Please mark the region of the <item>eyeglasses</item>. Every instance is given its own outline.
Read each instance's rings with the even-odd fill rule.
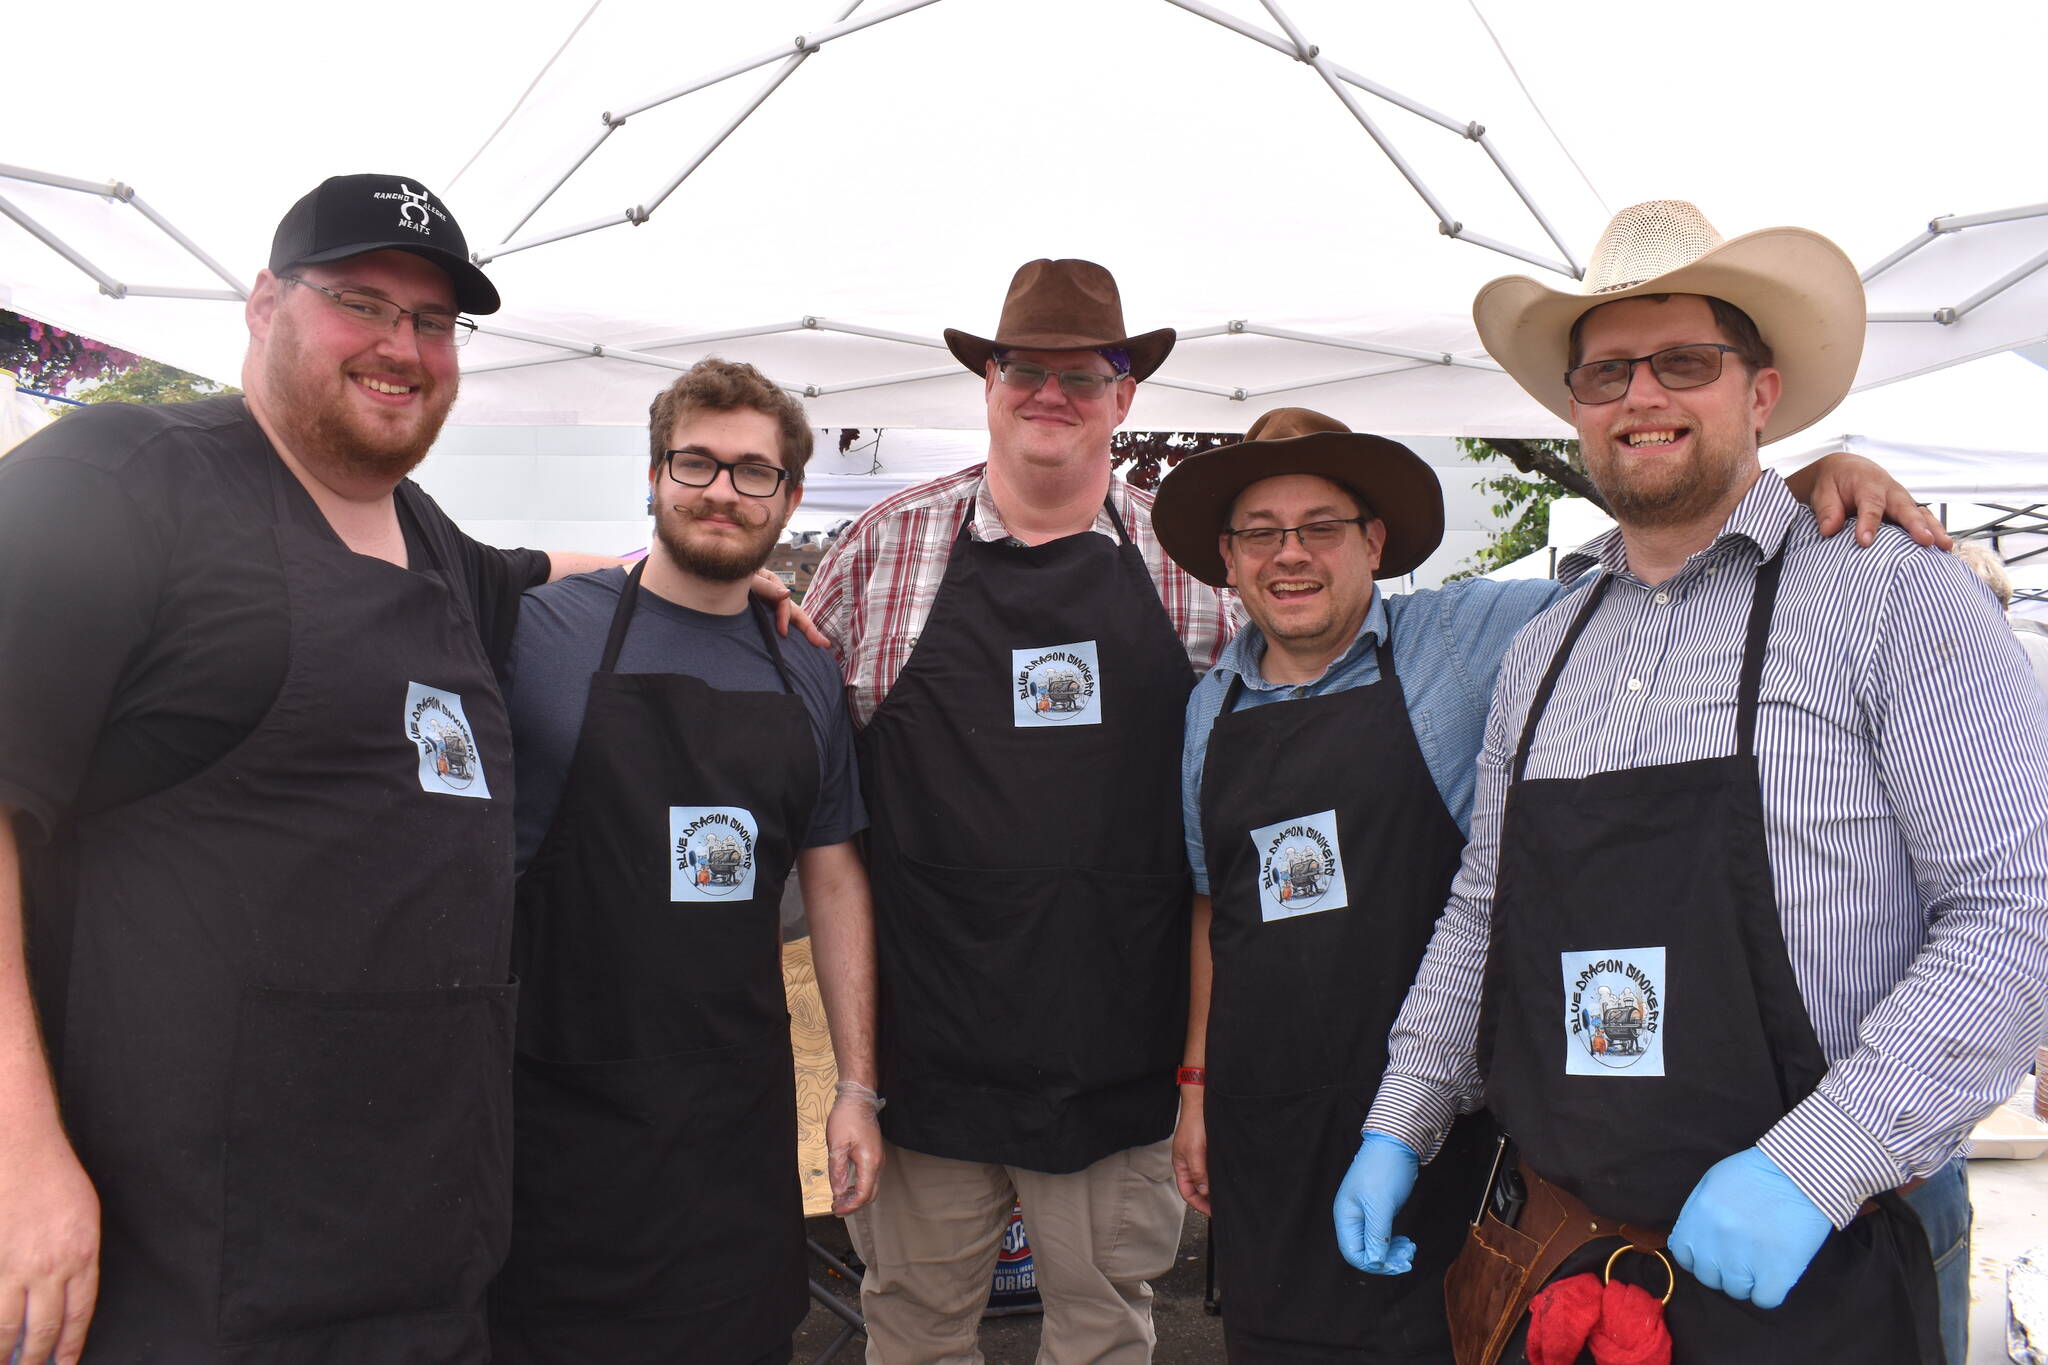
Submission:
[[[1056,377],[1062,392],[1073,398],[1089,399],[1101,396],[1107,388],[1127,376],[1121,375],[1106,375],[1086,370],[1053,371],[1043,366],[1027,362],[1007,359],[997,361],[998,375],[1007,386],[1028,391],[1035,391],[1042,387],[1049,376]]]
[[[1262,527],[1226,530],[1228,534],[1243,552],[1263,556],[1276,552],[1283,546],[1287,535],[1293,534],[1304,551],[1313,553],[1335,549],[1345,536],[1344,528],[1353,525],[1363,526],[1368,518],[1361,516],[1351,518],[1316,521],[1296,527]]]
[[[1659,383],[1668,390],[1678,391],[1712,384],[1722,374],[1724,354],[1742,354],[1738,347],[1722,344],[1702,343],[1671,347],[1646,356],[1624,359],[1620,358],[1591,362],[1568,370],[1564,378],[1573,397],[1582,404],[1597,405],[1618,400],[1628,391],[1636,365],[1647,362]]]
[[[351,290],[335,290],[295,276],[278,276],[280,280],[305,286],[327,296],[339,312],[371,331],[395,330],[401,317],[411,316],[416,340],[423,346],[454,347],[465,345],[476,330],[478,325],[468,318],[445,312],[409,310],[381,297]]]
[[[756,498],[773,497],[790,474],[788,470],[757,462],[726,462],[694,450],[675,449],[662,452],[668,477],[679,484],[691,487],[707,487],[715,482],[721,469],[729,473],[731,484],[737,493]]]

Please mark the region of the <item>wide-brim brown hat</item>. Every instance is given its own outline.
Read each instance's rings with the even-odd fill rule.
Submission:
[[[993,340],[948,327],[943,334],[950,350],[976,376],[985,375],[987,362],[997,350],[1096,350],[1116,347],[1129,353],[1131,378],[1142,381],[1157,369],[1175,344],[1176,332],[1169,327],[1133,336],[1126,333],[1117,284],[1107,269],[1093,262],[1076,259],[1038,259],[1021,266],[1012,278]]]
[[[1424,562],[1441,542],[1444,528],[1443,492],[1434,471],[1408,447],[1384,437],[1354,432],[1333,418],[1302,408],[1280,408],[1257,419],[1240,443],[1187,457],[1167,474],[1157,488],[1151,520],[1162,547],[1185,570],[1210,586],[1227,586],[1227,574],[1218,543],[1235,500],[1245,488],[1262,479],[1289,474],[1317,475],[1346,487],[1385,524],[1387,533],[1377,577],[1404,575]]]
[[[1570,421],[1569,392],[1565,383],[1571,329],[1580,316],[1604,304],[1645,294],[1682,293],[1719,298],[1747,313],[1770,348],[1783,382],[1780,398],[1759,439],[1768,444],[1812,425],[1833,410],[1848,393],[1860,362],[1866,327],[1866,302],[1858,271],[1838,246],[1815,232],[1793,227],[1768,228],[1726,241],[1693,204],[1667,199],[1634,205],[1618,214],[1598,240],[1580,291],[1557,290],[1524,275],[1496,279],[1482,288],[1473,303],[1474,320],[1487,351],[1535,398],[1559,417]]]

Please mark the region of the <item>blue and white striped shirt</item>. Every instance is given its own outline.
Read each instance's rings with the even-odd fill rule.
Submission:
[[[1758,564],[1790,532],[1763,678],[1757,740],[1770,862],[1790,960],[1829,1069],[1818,1089],[1760,1138],[1759,1146],[1841,1227],[1868,1196],[1939,1168],[1956,1153],[1974,1122],[2010,1095],[2040,1040],[2048,991],[2048,708],[1994,603],[1960,560],[1918,547],[1889,525],[1868,550],[1844,535],[1825,541],[1774,473],[1762,475],[1717,538],[1663,585],[1645,585],[1630,573],[1618,531],[1560,565],[1566,581],[1594,565],[1616,579],[1575,647],[1536,735],[1526,775],[1540,780],[1732,753],[1743,640]],[[1480,1102],[1474,1035],[1509,765],[1535,689],[1596,575],[1588,575],[1520,636],[1504,661],[1482,751],[1471,839],[1444,915],[1390,1039],[1390,1064],[1367,1123],[1431,1153],[1455,1114]]]
[[[1391,631],[1394,665],[1417,741],[1434,782],[1461,832],[1468,832],[1475,782],[1475,763],[1500,662],[1518,631],[1560,595],[1559,585],[1545,579],[1502,582],[1474,578],[1391,598],[1375,589],[1368,613],[1350,647],[1312,683],[1298,685],[1269,682],[1261,668],[1266,642],[1255,624],[1244,625],[1190,696],[1186,711],[1182,796],[1186,844],[1196,892],[1209,894],[1199,803],[1209,738],[1233,676],[1244,680],[1238,709],[1344,691],[1378,682],[1377,643]]]

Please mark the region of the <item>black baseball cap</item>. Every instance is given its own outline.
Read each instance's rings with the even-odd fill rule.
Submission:
[[[481,270],[471,262],[463,232],[440,199],[415,179],[381,174],[357,174],[329,178],[296,202],[277,225],[268,266],[276,274],[300,265],[323,263],[384,249],[406,251],[442,266],[454,285],[457,308],[472,314],[490,314],[501,307],[498,292]]]

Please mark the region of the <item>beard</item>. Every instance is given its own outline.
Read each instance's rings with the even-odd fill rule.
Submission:
[[[1693,524],[1721,510],[1747,470],[1754,446],[1734,450],[1727,442],[1713,442],[1701,428],[1693,429],[1694,455],[1684,465],[1671,469],[1631,468],[1629,454],[1619,442],[1611,438],[1602,455],[1587,454],[1587,469],[1618,522],[1641,528],[1660,528]]]
[[[657,513],[655,532],[658,539],[674,563],[687,574],[712,582],[727,583],[745,580],[764,567],[780,537],[782,528],[770,516],[757,527],[747,527],[749,534],[737,543],[707,544],[686,539],[684,533],[695,514],[682,506],[671,506]],[[728,508],[718,508],[721,513],[738,515]]]
[[[290,315],[281,309],[265,358],[265,375],[272,398],[269,414],[291,451],[310,466],[335,471],[348,477],[396,483],[420,464],[437,438],[455,396],[456,383],[443,386],[422,369],[404,378],[419,389],[418,412],[393,414],[405,420],[380,421],[352,407],[347,388],[356,382],[339,368],[311,358]]]

